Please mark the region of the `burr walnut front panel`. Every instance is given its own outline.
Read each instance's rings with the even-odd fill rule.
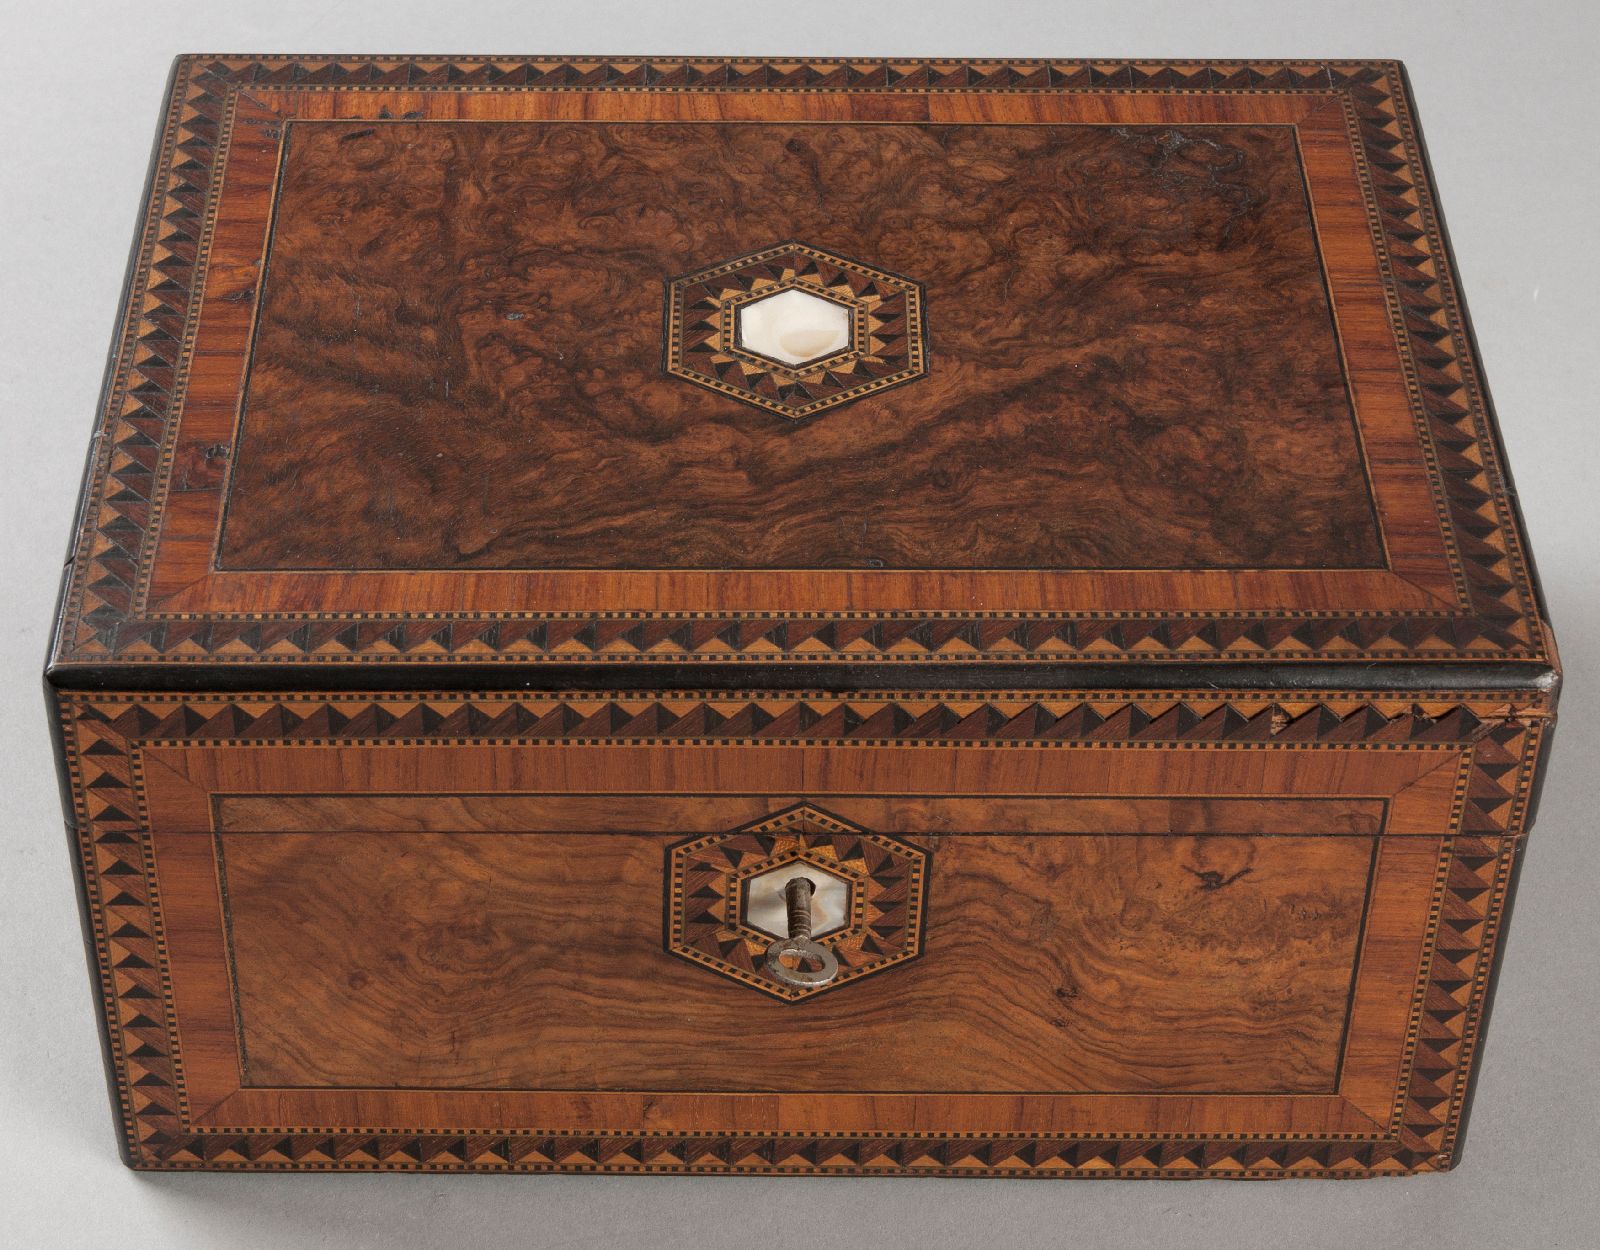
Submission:
[[[1448,1165],[1498,917],[1542,722],[1486,700],[1135,696],[802,695],[72,696],[64,710],[131,1157],[141,1166],[438,1166],[850,1171],[863,1170],[1266,1174],[1403,1170]],[[874,837],[912,849],[911,872],[856,881],[878,900],[867,925],[889,957],[863,961],[839,939],[840,962],[862,974],[800,999],[764,993],[736,937],[708,927],[705,861],[681,869],[683,846],[714,847],[736,868],[767,849],[778,820],[796,809],[830,830],[844,872]],[[867,1143],[900,1142],[885,1160]]]
[[[920,839],[932,852],[922,957],[804,1005],[768,999],[672,956],[662,944],[663,850],[677,835],[628,832],[653,823],[643,796],[617,805],[611,827],[588,833],[253,832],[163,842],[158,858],[213,857],[220,866],[243,1086],[264,1087],[952,1092],[1125,1091],[1172,1093],[1334,1093],[1376,838],[1370,836],[1262,837],[959,834]]]

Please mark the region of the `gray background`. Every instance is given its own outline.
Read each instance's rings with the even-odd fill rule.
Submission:
[[[1581,1247],[1600,1242],[1594,1173],[1597,1033],[1596,881],[1600,867],[1592,791],[1600,729],[1596,474],[1599,154],[1594,68],[1600,33],[1592,3],[1125,3],[709,3],[336,3],[331,0],[137,0],[105,5],[1,0],[6,55],[0,295],[5,473],[0,751],[0,985],[0,1242],[19,1247],[154,1243],[164,1247],[515,1244],[586,1246],[1074,1245]],[[702,53],[895,56],[1398,57],[1407,62],[1569,676],[1555,761],[1525,868],[1464,1162],[1453,1174],[1396,1181],[1267,1184],[787,1179],[138,1176],[121,1168],[114,1147],[37,675],[169,57],[180,51]]]

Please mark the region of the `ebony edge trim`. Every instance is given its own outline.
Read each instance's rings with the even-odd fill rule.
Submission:
[[[1409,664],[1358,662],[1135,664],[963,664],[711,663],[690,661],[676,664],[632,663],[542,665],[349,663],[333,665],[52,664],[45,673],[46,684],[55,690],[199,693],[387,691],[530,691],[549,692],[684,691],[830,692],[901,691],[1013,691],[1150,690],[1299,692],[1457,692],[1547,695],[1558,685],[1558,670],[1545,663],[1525,662]]]

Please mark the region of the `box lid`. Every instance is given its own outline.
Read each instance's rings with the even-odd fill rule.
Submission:
[[[1554,663],[1399,65],[1393,63],[895,62],[194,57],[176,65],[69,572],[52,668],[55,681],[126,679],[153,666],[384,668],[683,666],[1019,666],[1078,674],[1087,666],[1358,664],[1542,666]]]

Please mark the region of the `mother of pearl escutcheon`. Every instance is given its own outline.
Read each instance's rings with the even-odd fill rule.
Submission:
[[[667,890],[667,951],[717,974],[790,1001],[849,984],[918,956],[921,952],[929,852],[897,837],[871,832],[808,803],[802,803],[727,832],[692,838],[670,848]],[[803,984],[773,973],[768,964],[769,950],[793,935],[785,895],[788,883],[802,877],[812,882],[810,938],[836,960],[838,970],[826,980]]]

